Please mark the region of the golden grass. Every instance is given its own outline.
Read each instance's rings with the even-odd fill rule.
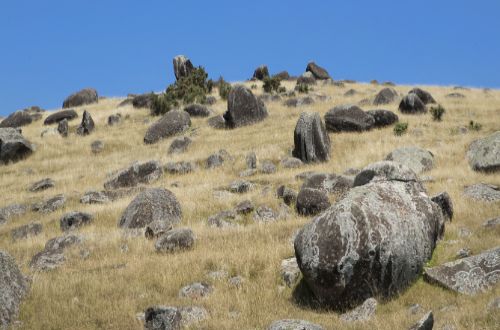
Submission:
[[[277,174],[252,176],[250,180],[259,182],[258,188],[242,196],[214,197],[213,190],[234,180],[245,167],[244,156],[250,151],[255,151],[259,160],[270,159],[276,163],[288,155],[293,145],[293,130],[301,111],[317,111],[322,115],[334,105],[357,102],[373,95],[383,87],[365,84],[348,84],[345,88],[319,85],[314,91],[330,96],[330,100],[301,108],[287,108],[278,103],[268,103],[269,118],[258,124],[230,131],[215,130],[207,126],[206,119],[193,119],[191,129],[187,133],[194,141],[187,153],[173,156],[166,155],[172,137],[153,145],[143,145],[143,137],[148,125],[144,120],[154,121],[145,109],[117,108],[118,99],[101,100],[98,104],[77,109],[80,115],[85,108],[92,114],[97,126],[96,131],[86,138],[71,134],[66,140],[57,136],[40,138],[43,120],[23,128],[23,135],[38,146],[36,152],[24,161],[0,168],[0,207],[13,203],[35,202],[62,192],[69,198],[65,208],[49,215],[29,213],[0,227],[0,248],[15,256],[23,271],[33,277],[32,289],[20,308],[21,329],[140,329],[142,325],[135,315],[151,305],[199,305],[208,309],[211,318],[198,326],[205,329],[264,329],[274,320],[285,318],[300,318],[321,324],[327,329],[405,329],[419,319],[421,315],[408,315],[408,307],[415,302],[434,312],[437,330],[447,323],[459,329],[493,329],[500,324],[500,313],[488,314],[486,304],[500,293],[499,287],[475,297],[460,296],[419,280],[397,298],[379,305],[376,316],[372,321],[358,324],[343,323],[336,313],[303,309],[293,303],[291,289],[282,287],[279,274],[281,260],[294,254],[290,238],[294,232],[310,220],[292,214],[290,220],[267,224],[250,224],[242,228],[223,230],[206,227],[207,216],[232,207],[242,199],[249,199],[258,205],[278,206],[274,191],[281,184],[299,187],[294,175],[309,170],[339,173],[351,167],[359,168],[382,159],[397,146],[414,145],[429,149],[435,154],[436,167],[424,175],[432,176],[435,181],[426,185],[430,194],[445,190],[451,195],[455,208],[455,219],[447,227],[444,241],[439,245],[430,264],[439,264],[454,259],[457,251],[466,245],[475,253],[499,245],[500,230],[483,230],[481,224],[488,218],[500,215],[500,204],[476,202],[462,197],[463,186],[479,182],[500,184],[499,174],[482,174],[471,170],[465,157],[466,149],[471,141],[500,129],[500,92],[475,89],[460,92],[466,95],[466,99],[454,100],[445,97],[453,88],[425,86],[447,110],[443,122],[433,122],[430,115],[415,116],[403,115],[397,112],[397,103],[382,107],[398,113],[401,120],[409,123],[409,133],[397,138],[389,127],[364,133],[331,134],[332,156],[330,162],[289,170],[279,168]],[[162,162],[184,160],[193,161],[202,160],[223,147],[236,159],[219,169],[207,170],[201,167],[194,173],[179,176],[165,175],[151,186],[165,187],[175,193],[183,208],[183,225],[193,229],[198,239],[193,250],[175,254],[156,254],[153,242],[141,237],[126,237],[117,226],[118,217],[134,196],[105,205],[81,205],[78,198],[89,189],[101,189],[109,174],[136,161],[158,160]],[[79,230],[86,238],[84,248],[91,252],[86,260],[79,257],[79,247],[71,250],[66,264],[55,271],[35,273],[27,267],[31,257],[40,250],[48,239],[61,235],[59,217],[70,210],[86,211],[95,215],[95,223]],[[226,281],[212,282],[216,290],[208,298],[193,302],[178,298],[178,289],[194,281],[210,281],[206,275],[210,270],[226,269],[231,275],[242,275],[246,280],[241,289],[231,288]],[[11,229],[34,220],[42,221],[44,232],[36,237],[13,243],[10,238]],[[54,179],[57,186],[39,194],[26,191],[30,184],[46,177]],[[482,131],[452,135],[452,128],[467,125],[470,119],[483,124]],[[117,112],[130,116],[121,125],[110,127],[106,125],[107,116]],[[91,154],[90,145],[96,138],[105,142],[105,150],[99,155]],[[470,238],[458,238],[458,229],[465,226],[474,233]],[[219,100],[212,108],[221,114],[225,109],[225,103]],[[342,95],[352,87],[360,93],[349,98]],[[406,93],[411,86],[397,86],[399,92]],[[268,195],[261,194],[264,186],[272,187]],[[79,123],[76,119],[69,124],[73,131]],[[128,245],[128,252],[122,252],[122,245]],[[178,187],[171,187],[172,182],[178,182]],[[377,108],[365,105],[364,110]],[[443,307],[456,306],[446,311]]]

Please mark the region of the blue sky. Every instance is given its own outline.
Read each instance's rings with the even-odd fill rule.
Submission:
[[[248,79],[259,64],[268,64],[271,72],[287,70],[293,75],[303,72],[308,61],[313,60],[327,68],[334,79],[394,81],[398,83],[460,85],[499,88],[500,81],[500,0],[483,0],[357,1],[259,1],[171,1],[81,0],[47,1],[0,0],[0,116],[31,105],[38,105],[47,109],[59,108],[67,95],[84,87],[95,87],[101,95],[114,96],[162,90],[173,81],[172,56],[185,53],[196,65],[203,65],[211,77],[218,78],[220,74],[230,81]]]

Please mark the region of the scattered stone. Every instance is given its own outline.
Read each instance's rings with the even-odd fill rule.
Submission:
[[[182,315],[178,309],[174,307],[158,306],[148,307],[145,312],[144,317],[145,322],[144,327],[145,330],[181,330],[181,325]]]
[[[69,128],[68,121],[66,118],[60,121],[59,121],[57,129],[58,133],[63,137],[67,137],[69,133]]]
[[[228,284],[233,287],[237,288],[241,288],[245,280],[244,279],[244,278],[238,275],[239,276],[235,276],[228,279]]]
[[[164,234],[157,240],[155,244],[155,248],[157,252],[178,252],[176,251],[191,249],[193,246],[196,239],[194,233],[191,229],[187,228],[181,228],[177,229],[173,229],[168,231]]]
[[[238,223],[241,219],[241,218],[236,212],[231,210],[226,210],[228,211],[223,211],[218,213],[215,215],[209,217],[207,222],[209,226],[213,227],[222,228],[234,227],[238,225]]]
[[[88,213],[72,211],[63,215],[60,221],[60,227],[63,232],[68,232],[66,231],[74,230],[85,225],[92,223],[94,219],[92,215]]]
[[[16,162],[29,156],[34,150],[32,144],[22,136],[21,130],[18,128],[0,128],[0,164],[7,164],[11,162]]]
[[[454,211],[453,204],[451,198],[447,192],[442,192],[437,195],[432,197],[431,199],[433,202],[438,204],[443,212],[443,215],[446,220],[451,221],[453,217]]]
[[[156,122],[149,127],[145,135],[144,139],[144,143],[149,144],[153,144],[158,142],[163,139],[185,131],[191,126],[191,122],[189,114],[187,112],[174,110],[168,112],[161,118]]]
[[[314,62],[309,62],[306,68],[306,72],[311,72],[315,78],[315,79],[320,80],[321,80],[332,79],[327,71],[327,70],[321,67]]]
[[[257,158],[255,152],[251,152],[247,154],[245,159],[246,161],[247,170],[248,169],[256,169],[257,167]]]
[[[224,117],[221,115],[215,115],[217,116],[210,117],[207,121],[208,125],[213,128],[218,129],[223,129],[227,128],[226,125],[226,123]]]
[[[324,330],[324,328],[319,325],[304,320],[292,319],[283,319],[285,320],[281,320],[275,321],[269,326],[267,330]]]
[[[108,126],[113,126],[117,125],[122,122],[122,118],[121,114],[117,113],[118,114],[113,114],[109,116],[107,122]]]
[[[251,90],[241,85],[237,85],[232,88],[228,96],[228,109],[223,116],[227,127],[232,128],[253,124],[263,120],[269,115],[263,102],[254,95]]]
[[[30,192],[36,192],[46,190],[55,186],[55,182],[51,179],[49,178],[45,178],[45,179],[38,181],[32,184],[29,189]]]
[[[169,231],[173,229],[173,225],[172,223],[166,222],[159,220],[155,220],[147,225],[145,229],[145,236],[147,239],[151,239],[158,238]]]
[[[329,194],[339,194],[343,193],[347,191],[353,186],[354,180],[351,176],[340,175],[336,175],[332,173],[318,173],[314,172],[309,175],[305,180],[301,188],[302,189],[306,188],[317,189]]]
[[[179,307],[178,309],[181,314],[181,325],[186,328],[189,328],[191,325],[196,324],[205,320],[209,317],[209,313],[208,312],[205,308],[196,306],[186,306],[184,307]]]
[[[94,130],[95,126],[94,122],[89,112],[85,110],[83,114],[82,121],[80,125],[77,129],[76,133],[83,136],[88,135]]]
[[[28,207],[24,205],[18,204],[13,204],[0,208],[0,223],[2,223],[2,218],[4,223],[5,222],[13,217],[24,215],[28,210]]]
[[[241,214],[243,215],[248,214],[254,211],[255,207],[253,203],[249,200],[244,200],[236,205],[235,210],[235,211],[237,214]]]
[[[430,103],[436,103],[436,102],[430,93],[426,91],[419,88],[414,88],[407,93],[409,94],[413,94],[417,95],[420,100],[426,105]]]
[[[71,110],[62,110],[58,112],[52,114],[47,117],[44,122],[44,125],[49,125],[63,121],[65,119],[68,121],[72,120],[78,117],[78,115],[75,110],[69,109]]]
[[[222,149],[217,152],[217,153],[210,155],[207,159],[205,163],[205,168],[210,169],[222,166],[225,161],[231,159],[231,157],[226,150]]]
[[[276,94],[264,93],[259,96],[258,95],[258,99],[265,103],[272,102],[277,102],[282,100],[282,99],[281,95]]]
[[[174,154],[178,154],[187,151],[188,147],[191,145],[192,141],[189,137],[183,136],[184,137],[179,137],[174,139],[170,145],[168,151],[168,155]]]
[[[487,306],[487,310],[491,312],[496,312],[500,311],[500,297],[496,297],[489,302]]]
[[[193,163],[184,161],[180,161],[178,162],[169,162],[165,165],[164,169],[167,173],[176,175],[189,173],[195,170],[195,166]]]
[[[371,110],[366,112],[367,114],[372,116],[374,119],[374,127],[378,128],[388,126],[393,124],[399,121],[399,120],[398,116],[394,113],[388,110]]]
[[[486,202],[492,202],[500,200],[500,187],[490,184],[479,183],[474,185],[466,186],[464,190],[464,195],[473,199]]]
[[[286,157],[280,161],[280,165],[284,168],[289,169],[293,169],[301,167],[304,164],[301,159],[294,157]]]
[[[315,103],[314,99],[313,98],[309,96],[305,96],[305,97],[292,98],[288,99],[284,102],[284,105],[288,107],[300,107],[306,105],[311,105]]]
[[[71,95],[64,100],[63,105],[62,107],[66,109],[67,108],[75,107],[96,103],[98,102],[98,94],[96,90],[91,88],[87,88],[82,90]]]
[[[404,97],[400,103],[399,108],[399,110],[403,113],[407,114],[411,114],[426,113],[427,109],[424,103],[417,95],[418,94],[409,94]]]
[[[498,247],[473,256],[446,263],[440,266],[425,269],[424,275],[424,279],[431,283],[437,284],[451,290],[468,295],[475,295],[482,292],[485,292],[493,288],[500,278],[497,274],[500,272],[500,247]]]
[[[262,65],[255,69],[253,76],[253,79],[260,80],[262,80],[261,81],[270,76],[269,73],[268,67],[266,65]]]
[[[398,96],[398,94],[396,90],[388,87],[383,89],[376,95],[374,100],[373,103],[375,105],[382,105],[389,104],[395,101]]]
[[[497,218],[492,218],[485,221],[482,225],[484,228],[491,229],[498,227],[500,224],[500,217],[495,217]]]
[[[148,184],[153,182],[159,179],[163,173],[163,171],[158,161],[148,161],[150,162],[140,163],[136,162],[126,169],[120,171],[104,184],[104,188],[107,190],[130,187],[134,187],[140,184]]]
[[[218,281],[223,280],[229,277],[229,273],[225,270],[218,270],[216,271],[212,271],[207,274],[207,276],[211,279],[215,281]]]
[[[188,113],[191,117],[207,117],[211,115],[212,113],[206,106],[199,104],[191,104],[184,108],[184,111]]]
[[[394,150],[386,156],[385,160],[394,161],[398,163],[402,164],[406,166],[418,174],[429,170],[433,168],[434,164],[434,157],[432,153],[426,150],[416,147],[402,147]]]
[[[297,90],[299,85],[314,85],[316,84],[316,80],[314,76],[311,72],[306,72],[304,73],[298,77],[296,84],[295,90]]]
[[[320,116],[317,112],[313,113],[303,112],[300,116],[295,128],[294,135],[294,148],[292,155],[297,158],[306,163],[313,162],[323,162],[329,160],[330,156],[330,151],[331,145],[330,140]]]
[[[104,149],[104,142],[100,141],[101,140],[96,140],[91,143],[91,149],[92,153],[97,154],[103,151]]]
[[[110,202],[110,200],[107,195],[103,192],[99,191],[87,191],[80,199],[80,203],[85,204],[105,204]]]
[[[199,299],[207,296],[213,292],[213,288],[210,284],[197,282],[186,286],[180,289],[179,293],[179,297],[182,298]]]
[[[479,139],[471,143],[468,149],[467,155],[471,168],[477,171],[492,172],[496,172],[500,171],[500,131],[498,131],[482,139]]]
[[[471,250],[468,248],[463,248],[459,250],[456,255],[457,259],[461,259],[466,258],[471,256]]]
[[[45,201],[43,201],[39,203],[33,204],[32,209],[32,211],[43,213],[49,213],[54,212],[59,209],[63,207],[65,205],[66,199],[64,195],[60,194],[59,194]]]
[[[67,235],[65,236],[57,237],[49,240],[46,244],[44,250],[40,252],[33,256],[30,263],[30,267],[36,270],[41,270],[43,271],[52,270],[61,266],[65,262],[65,258],[64,254],[65,250],[74,245],[82,243],[82,239],[80,236],[72,235]]]
[[[26,278],[21,272],[14,259],[11,255],[4,251],[0,251],[0,326],[2,329],[6,329],[13,324],[18,315],[21,302],[28,292],[29,288],[29,283]]]
[[[262,223],[267,223],[276,221],[280,216],[276,211],[271,208],[267,206],[259,206],[255,211],[254,215],[253,217],[254,221]]]
[[[375,122],[374,118],[355,105],[340,105],[342,106],[337,106],[330,110],[325,115],[325,119],[326,129],[333,132],[365,131],[369,130],[374,126]]]
[[[229,191],[233,193],[245,193],[249,191],[253,188],[253,184],[251,182],[243,180],[236,180],[232,182],[231,182],[228,188]]]
[[[182,78],[189,76],[194,69],[194,67],[190,59],[183,55],[179,55],[174,57],[173,62],[174,73],[177,81],[178,80]]]
[[[300,275],[300,270],[298,266],[297,261],[295,257],[294,257],[282,260],[281,265],[281,276],[283,280],[288,287],[292,287],[293,286],[298,282]]]
[[[411,330],[431,330],[433,329],[434,321],[432,310],[423,316],[423,317],[420,321],[408,329]]]
[[[263,160],[261,164],[260,172],[264,174],[272,174],[276,172],[277,171],[277,167],[269,160]]]
[[[297,195],[298,195],[296,191],[287,187],[283,185],[277,189],[277,197],[283,199],[284,203],[289,206],[297,200]]]
[[[42,231],[43,227],[41,223],[39,222],[31,222],[31,223],[15,228],[11,230],[11,237],[13,241],[16,241],[39,235]]]
[[[363,303],[363,304],[348,312],[340,315],[340,319],[347,322],[363,321],[367,321],[371,319],[375,314],[377,306],[377,301],[373,298],[367,298]]]
[[[447,98],[462,99],[466,98],[465,97],[465,95],[461,93],[450,93],[446,95]]]
[[[247,169],[239,173],[239,176],[242,177],[247,177],[255,175],[257,172],[257,170],[255,169]]]
[[[311,216],[316,215],[320,213],[330,207],[330,203],[327,196],[325,192],[317,189],[306,188],[302,188],[299,192],[296,203],[296,207],[298,214],[305,216]]]

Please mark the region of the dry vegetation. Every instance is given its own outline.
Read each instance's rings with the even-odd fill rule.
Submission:
[[[310,310],[299,307],[292,301],[292,289],[283,287],[279,276],[281,260],[294,254],[291,238],[294,232],[311,219],[292,214],[289,220],[266,224],[251,223],[242,228],[225,230],[210,228],[206,225],[207,216],[231,208],[244,199],[276,207],[275,188],[284,183],[298,189],[301,183],[294,178],[296,174],[309,170],[341,173],[351,167],[359,168],[382,159],[397,146],[415,145],[432,150],[436,160],[435,168],[424,175],[433,177],[435,182],[425,183],[431,194],[447,190],[455,205],[455,219],[447,227],[445,237],[436,250],[430,264],[438,264],[455,259],[456,251],[466,246],[476,253],[499,245],[500,229],[484,230],[481,225],[486,219],[500,215],[500,203],[479,203],[461,195],[465,185],[482,182],[500,185],[499,174],[483,174],[472,171],[465,157],[466,149],[471,141],[500,129],[500,92],[475,89],[461,91],[467,98],[457,100],[444,97],[455,90],[444,87],[424,87],[447,109],[442,122],[432,121],[431,115],[402,115],[397,110],[397,103],[381,107],[398,113],[400,120],[409,123],[408,134],[398,137],[388,128],[362,133],[331,134],[332,156],[330,162],[289,170],[279,168],[276,174],[255,176],[250,179],[259,183],[257,188],[245,195],[214,196],[214,189],[233,181],[245,167],[244,155],[254,150],[259,160],[269,159],[277,163],[289,154],[293,144],[293,130],[301,111],[317,111],[322,115],[334,105],[357,102],[376,93],[383,87],[366,84],[346,84],[345,88],[318,85],[314,91],[331,96],[330,100],[299,108],[286,108],[278,102],[268,104],[269,118],[258,124],[233,130],[216,130],[207,126],[206,119],[192,119],[192,127],[187,133],[194,141],[187,153],[170,157],[166,154],[171,138],[153,145],[144,145],[142,141],[149,122],[155,121],[145,109],[117,108],[120,99],[105,99],[94,105],[77,109],[80,115],[85,108],[92,114],[97,127],[93,135],[82,137],[72,134],[66,139],[55,136],[40,138],[44,120],[23,128],[23,135],[38,146],[36,152],[26,160],[0,168],[0,207],[14,203],[34,202],[63,192],[68,198],[65,208],[49,215],[29,213],[0,226],[0,248],[14,255],[24,272],[33,278],[31,290],[21,307],[19,327],[27,329],[141,329],[142,323],[135,315],[151,305],[198,305],[207,308],[211,317],[198,326],[208,329],[264,329],[274,320],[285,318],[302,318],[322,325],[327,329],[406,329],[423,315],[410,315],[407,307],[418,302],[425,310],[433,310],[438,330],[445,324],[452,324],[458,329],[499,329],[500,314],[488,314],[486,306],[491,299],[500,295],[500,287],[476,297],[462,296],[428,284],[421,279],[395,299],[380,304],[375,318],[367,323],[344,324],[334,312]],[[105,205],[84,205],[79,203],[80,196],[89,189],[101,189],[109,174],[136,161],[158,160],[162,162],[184,160],[202,160],[223,147],[236,159],[218,169],[208,171],[201,167],[194,173],[176,176],[166,174],[151,186],[166,187],[178,197],[183,209],[182,226],[192,227],[198,239],[193,250],[174,254],[157,254],[153,242],[141,237],[127,237],[117,226],[118,218],[133,196]],[[72,210],[86,211],[95,215],[95,223],[79,230],[86,238],[83,247],[91,252],[87,259],[80,258],[80,246],[71,250],[64,266],[54,271],[34,273],[28,266],[31,257],[42,249],[48,239],[62,234],[58,224],[61,215]],[[178,289],[197,280],[214,283],[215,291],[208,298],[193,302],[178,297]],[[44,226],[43,233],[36,237],[13,243],[10,236],[11,229],[34,220],[41,221]],[[241,289],[232,288],[225,281],[211,282],[206,274],[219,268],[247,279]],[[26,189],[34,182],[47,177],[53,178],[57,187],[39,193],[31,193]],[[468,125],[470,119],[482,123],[482,130],[454,135],[454,128]],[[107,116],[117,112],[129,117],[113,128],[106,125]],[[106,149],[98,155],[91,154],[90,143],[97,139],[104,141]],[[469,237],[460,239],[457,232],[464,226],[474,233]],[[220,114],[225,110],[225,102],[220,100],[212,108]],[[342,95],[352,87],[359,93],[348,98]],[[397,92],[406,93],[411,87],[398,85]],[[80,120],[73,120],[69,127],[74,131]],[[267,195],[262,192],[265,186],[271,187]],[[294,87],[291,83],[285,83],[288,90]],[[363,106],[367,110],[377,107]],[[126,244],[128,251],[121,251]]]

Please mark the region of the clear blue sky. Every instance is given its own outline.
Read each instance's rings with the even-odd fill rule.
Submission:
[[[197,65],[203,65],[212,78],[222,75],[230,81],[248,79],[257,65],[268,64],[272,73],[287,69],[292,74],[301,74],[310,59],[327,68],[334,79],[393,81],[399,83],[461,85],[498,88],[500,83],[500,0],[433,0],[407,1],[403,0],[327,1],[259,1],[174,1],[76,0],[47,1],[0,0],[0,116],[31,105],[52,109],[60,107],[65,97],[75,91],[88,86],[96,88],[101,95],[117,96],[163,89],[173,81],[172,56],[185,53]]]

